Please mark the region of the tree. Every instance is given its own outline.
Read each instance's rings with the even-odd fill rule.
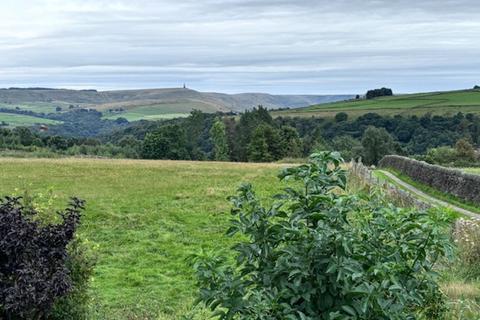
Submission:
[[[229,151],[225,125],[220,118],[216,118],[215,121],[210,130],[210,134],[213,145],[213,159],[219,161],[229,161]]]
[[[332,145],[332,149],[338,151],[342,156],[346,160],[356,159],[360,157],[363,153],[363,149],[362,145],[360,141],[352,137],[347,135],[338,136],[333,139],[331,145]]]
[[[18,142],[24,146],[28,146],[32,145],[35,137],[29,129],[25,127],[17,127],[13,129],[13,133],[17,135],[18,136],[20,141]]]
[[[282,153],[282,157],[289,157],[294,158],[301,157],[303,152],[303,144],[296,129],[290,126],[282,126],[280,129],[280,136]]]
[[[157,131],[147,134],[144,141],[142,153],[143,158],[150,159],[160,159],[183,160],[189,160],[190,158],[187,148],[187,140],[185,130],[181,127],[177,125],[168,125],[159,128]]]
[[[271,126],[266,124],[263,124],[256,128],[254,132],[250,142],[247,147],[247,157],[248,161],[261,162],[268,162],[278,160],[283,158],[284,152],[282,149],[281,139],[278,130]]]
[[[0,200],[0,314],[1,319],[45,319],[55,302],[60,298],[66,296],[72,288],[72,282],[67,265],[68,260],[67,247],[73,239],[80,221],[81,213],[84,207],[84,201],[74,198],[69,206],[65,211],[60,213],[61,222],[57,224],[43,224],[35,219],[37,212],[21,205],[18,198],[7,198]]]
[[[383,87],[384,88],[369,90],[366,94],[366,99],[372,99],[377,97],[388,96],[392,96],[393,94],[393,93],[392,89]]]
[[[364,150],[364,154],[363,161],[367,164],[376,164],[386,155],[391,154],[395,152],[395,145],[393,139],[387,131],[383,128],[377,128],[370,125],[365,131],[362,138],[362,145]]]
[[[57,106],[55,110],[57,111],[55,112],[61,112],[62,111],[62,107],[58,106]]]
[[[263,124],[271,126],[273,125],[273,119],[267,109],[262,106],[258,106],[258,108],[254,108],[250,110],[245,111],[240,117],[240,119],[236,128],[235,136],[236,140],[235,143],[239,146],[235,148],[232,148],[238,151],[238,160],[243,161],[248,161],[248,147],[253,137],[253,135],[257,128]]]
[[[335,115],[335,121],[338,122],[342,122],[347,121],[348,117],[348,114],[344,112],[340,112]]]
[[[475,159],[475,151],[472,145],[467,139],[463,138],[457,141],[455,145],[455,151],[458,158],[461,158],[458,160],[467,161],[474,161]]]

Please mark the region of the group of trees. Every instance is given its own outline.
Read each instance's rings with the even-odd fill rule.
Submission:
[[[78,155],[84,155],[104,157],[119,157],[138,158],[140,141],[136,140],[132,141],[128,136],[124,137],[116,145],[93,138],[79,138],[67,137],[56,135],[45,135],[25,127],[17,127],[12,129],[4,128],[0,128],[0,150],[6,151],[25,152],[35,155],[46,156],[67,155],[71,156]]]
[[[86,155],[110,157],[186,160],[251,161],[257,162],[276,161],[285,158],[297,158],[304,157],[316,150],[339,150],[347,160],[362,157],[367,164],[374,164],[385,154],[398,154],[414,156],[426,155],[430,150],[442,147],[445,152],[453,148],[458,141],[463,139],[473,146],[480,145],[480,116],[460,113],[452,116],[442,116],[426,114],[422,116],[384,116],[374,113],[368,113],[351,120],[347,113],[340,112],[332,119],[318,118],[282,117],[272,118],[267,109],[260,106],[239,115],[207,114],[197,110],[193,111],[189,117],[155,122],[148,121],[124,122],[120,119],[116,125],[107,130],[97,111],[86,111],[65,112],[57,115],[66,121],[60,130],[53,125],[45,134],[26,128],[0,128],[0,148],[30,151],[44,150],[55,153],[71,155]],[[61,134],[70,126],[74,127],[77,133],[87,130],[77,136]],[[87,127],[75,127],[73,119],[78,112],[80,121]],[[86,124],[90,121],[96,126],[94,137],[90,137],[92,127]],[[463,157],[467,160],[472,157]]]
[[[366,95],[366,99],[372,99],[377,97],[388,96],[392,96],[393,94],[393,93],[392,89],[383,87],[379,89],[375,89],[367,91]]]
[[[139,129],[135,132],[141,132],[139,139],[144,134],[141,157],[152,159],[182,159],[203,160],[207,159],[223,161],[254,161],[259,162],[279,160],[286,157],[303,157],[303,146],[297,131],[292,127],[276,123],[267,110],[261,106],[242,114],[238,120],[234,118],[226,118],[219,115],[213,115],[205,114],[199,111],[193,111],[188,119],[172,121],[144,133]]]

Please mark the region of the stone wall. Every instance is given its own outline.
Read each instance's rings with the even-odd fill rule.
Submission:
[[[403,207],[415,207],[424,210],[428,209],[432,207],[429,203],[422,201],[408,192],[403,190],[395,185],[384,181],[379,180],[373,173],[373,171],[368,167],[359,162],[352,161],[349,166],[349,175],[352,175],[363,181],[367,185],[381,188],[386,195],[397,205]]]
[[[393,156],[385,156],[379,163],[379,167],[386,168],[390,168],[398,171],[416,181],[431,187],[445,193],[453,195],[461,199],[480,205],[480,176],[472,174],[464,173],[458,170],[451,169],[404,157],[391,155]]]

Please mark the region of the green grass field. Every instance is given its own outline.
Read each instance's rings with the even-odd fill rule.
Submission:
[[[24,110],[31,111],[39,113],[55,113],[56,111],[56,107],[58,106],[62,107],[63,110],[67,110],[69,106],[63,103],[55,103],[57,104],[51,103],[38,102],[36,103],[28,103],[14,104],[0,103],[0,108],[14,109],[19,108],[20,110]]]
[[[460,91],[425,93],[392,96],[368,100],[356,100],[316,105],[304,108],[286,110],[273,112],[273,116],[290,116],[309,117],[313,116],[326,117],[333,117],[339,112],[346,112],[349,116],[354,118],[370,112],[375,112],[382,115],[422,115],[429,112],[433,114],[442,115],[452,115],[459,112],[480,114],[480,90],[464,90]]]
[[[60,124],[61,122],[59,121],[24,115],[10,113],[6,113],[0,112],[0,122],[2,122],[3,121],[7,123],[9,127],[24,126],[31,126],[37,124]]]
[[[224,236],[229,220],[229,204],[225,197],[233,194],[240,183],[244,181],[252,182],[262,197],[279,192],[283,186],[276,178],[279,169],[289,165],[269,164],[250,164],[203,162],[70,159],[20,159],[6,158],[0,160],[0,195],[12,194],[16,188],[30,190],[35,193],[43,193],[51,187],[59,197],[54,206],[62,208],[70,196],[77,196],[87,200],[87,208],[80,233],[99,246],[99,259],[93,283],[93,290],[100,318],[113,319],[177,319],[190,308],[196,292],[191,270],[185,262],[185,257],[203,248],[227,249],[232,240]]]
[[[172,103],[165,103],[140,106],[126,106],[124,112],[109,112],[108,109],[104,110],[100,110],[104,113],[104,118],[109,119],[116,119],[120,117],[123,117],[130,121],[147,120],[156,120],[169,119],[183,117],[187,117],[193,109],[201,110],[204,112],[216,112],[217,110],[214,106],[199,102],[183,101]]]

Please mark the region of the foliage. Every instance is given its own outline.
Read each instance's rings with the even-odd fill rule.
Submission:
[[[350,136],[347,135],[343,136],[338,136],[333,139],[331,143],[332,150],[337,150],[341,154],[344,159],[348,161],[352,159],[357,159],[363,155],[363,148],[361,143],[357,140]]]
[[[463,138],[457,141],[455,145],[455,149],[457,157],[464,161],[468,162],[472,162],[475,161],[475,153],[474,149],[472,145],[467,139]]]
[[[442,146],[444,147],[432,148],[428,150],[426,155],[421,159],[423,159],[427,162],[433,164],[439,164],[443,165],[452,164],[457,160],[457,154],[454,148],[453,148],[446,146]]]
[[[372,99],[377,97],[388,96],[392,96],[393,94],[392,89],[391,89],[383,87],[379,89],[375,89],[367,91],[366,95],[366,99]]]
[[[454,239],[458,249],[458,259],[459,268],[467,279],[480,279],[480,219],[458,219],[455,225]]]
[[[255,162],[268,162],[281,159],[283,154],[282,151],[281,138],[279,134],[278,130],[267,124],[262,124],[256,128],[252,136],[247,148],[247,160]]]
[[[270,207],[263,207],[249,184],[242,185],[237,196],[232,197],[234,219],[227,235],[241,234],[240,240],[234,247],[236,258],[233,262],[224,257],[207,252],[194,255],[191,261],[197,273],[200,290],[199,299],[212,309],[222,319],[410,319],[423,310],[435,315],[438,308],[426,308],[430,302],[440,296],[433,272],[433,268],[438,259],[448,253],[450,249],[446,227],[448,223],[439,211],[425,212],[395,208],[373,195],[365,198],[339,193],[337,189],[345,189],[346,176],[340,165],[342,161],[338,153],[325,152],[312,155],[309,163],[295,168],[284,169],[280,179],[292,179],[301,185],[297,188],[287,188]]]
[[[280,128],[281,152],[281,157],[284,158],[286,157],[293,158],[303,157],[303,143],[296,129],[290,126],[281,126]]]
[[[392,138],[385,129],[382,128],[368,127],[365,132],[362,138],[362,144],[364,152],[364,156],[363,160],[365,164],[376,164],[386,155],[395,153],[395,149],[394,142]]]
[[[229,161],[229,155],[228,142],[226,133],[226,129],[225,125],[221,119],[217,118],[214,123],[210,130],[210,134],[214,148],[213,153],[213,159],[219,161]]]
[[[348,118],[348,114],[344,112],[340,112],[335,115],[335,120],[336,122],[340,122],[347,121]]]
[[[56,319],[86,319],[90,311],[91,296],[89,292],[90,280],[93,275],[94,267],[96,263],[96,257],[94,253],[95,246],[85,239],[76,234],[67,247],[67,255],[65,263],[68,270],[71,281],[71,288],[68,294],[58,299],[54,304],[48,318],[53,320]],[[45,192],[31,193],[29,190],[32,185],[28,185],[21,193],[19,189],[15,190],[14,197],[20,197],[20,203],[27,211],[36,213],[32,218],[43,226],[61,223],[62,217],[55,210],[54,204],[58,196],[50,186]]]
[[[160,127],[157,131],[147,134],[143,144],[142,157],[148,159],[170,159],[174,160],[183,159],[189,159],[189,154],[186,146],[187,144],[187,139],[185,130],[181,127],[177,125],[169,125],[171,126]]]
[[[77,320],[87,319],[91,311],[94,306],[91,305],[92,301],[90,290],[90,281],[93,276],[96,259],[92,246],[89,241],[76,236],[67,247],[68,255],[66,261],[66,266],[69,271],[72,285],[70,292],[56,301],[49,316],[49,319],[56,320],[66,319]]]
[[[84,204],[82,200],[73,198],[68,208],[64,211],[59,213],[62,222],[58,224],[43,224],[35,219],[37,212],[31,208],[22,206],[19,198],[7,197],[0,201],[0,232],[2,236],[0,242],[0,314],[5,318],[33,319],[46,317],[57,300],[67,295],[72,289],[72,283],[67,264],[68,258],[67,247],[72,241],[79,223]]]

